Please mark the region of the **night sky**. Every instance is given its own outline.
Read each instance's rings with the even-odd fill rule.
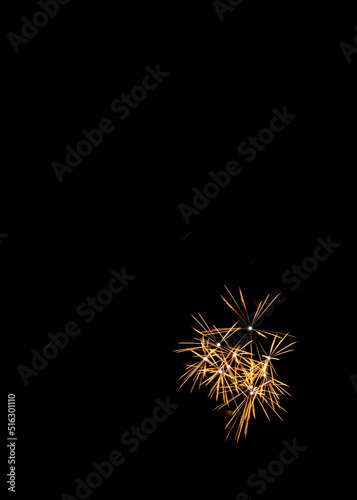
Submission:
[[[6,364],[3,404],[10,393],[16,396],[16,493],[9,497],[73,500],[167,498],[240,500],[302,498],[353,498],[357,400],[355,312],[354,172],[356,161],[357,17],[346,0],[336,4],[253,0],[191,3],[143,2],[117,6],[115,2],[88,3],[83,0],[31,2],[5,2],[3,82],[4,126],[0,238],[1,312]],[[241,286],[249,311],[270,293],[280,293],[280,300],[264,318],[264,328],[294,334],[298,340],[294,350],[277,362],[278,378],[290,386],[291,396],[281,400],[287,411],[282,422],[272,414],[270,422],[261,411],[250,423],[247,438],[226,440],[225,417],[204,388],[190,392],[190,384],[179,389],[179,378],[189,357],[172,352],[194,336],[192,315],[202,314],[210,325],[229,327],[237,318],[221,299],[225,284],[236,297]]]

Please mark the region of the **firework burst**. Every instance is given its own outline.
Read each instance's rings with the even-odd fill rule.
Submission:
[[[237,442],[243,432],[246,437],[249,423],[251,417],[256,418],[256,407],[260,407],[269,420],[269,411],[274,413],[281,419],[280,411],[285,411],[280,402],[281,397],[289,394],[287,385],[276,378],[277,374],[275,364],[283,354],[292,351],[291,347],[295,341],[286,344],[286,339],[293,336],[288,333],[283,333],[260,329],[257,324],[259,320],[276,299],[278,295],[269,301],[270,294],[259,303],[252,319],[248,313],[242,292],[239,287],[240,305],[226,286],[229,298],[221,297],[239,319],[229,328],[210,327],[199,313],[198,317],[192,316],[198,325],[192,329],[197,333],[192,342],[179,342],[187,346],[174,351],[180,353],[190,353],[192,357],[192,362],[185,365],[185,371],[181,377],[182,383],[180,387],[190,380],[192,381],[191,393],[195,386],[209,386],[208,396],[222,402],[215,409],[227,408],[231,416],[226,426],[228,430],[227,438],[234,428]]]

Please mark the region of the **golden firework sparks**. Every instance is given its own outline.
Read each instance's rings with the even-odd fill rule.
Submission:
[[[256,419],[256,406],[260,406],[269,420],[268,409],[272,410],[280,419],[279,411],[286,411],[280,404],[280,398],[285,395],[289,395],[287,385],[276,378],[277,373],[274,363],[279,360],[281,355],[291,351],[291,347],[296,341],[284,345],[286,338],[292,336],[288,333],[283,333],[260,329],[257,325],[260,318],[276,299],[278,295],[269,301],[270,294],[259,303],[251,321],[240,287],[239,292],[241,304],[240,306],[226,286],[230,299],[222,298],[227,305],[235,312],[239,319],[229,328],[210,327],[200,313],[197,318],[193,317],[199,327],[191,327],[198,335],[190,342],[179,342],[187,346],[174,351],[180,353],[184,352],[192,354],[192,362],[186,365],[184,374],[179,378],[184,380],[180,387],[192,378],[191,393],[195,386],[210,386],[208,397],[215,396],[216,402],[220,397],[222,401],[215,409],[228,408],[230,411],[230,418],[226,426],[229,430],[227,437],[233,429],[237,429],[235,435],[237,442],[243,430],[246,437],[249,421],[252,415]],[[264,345],[270,341],[270,345],[267,350]],[[239,336],[238,340],[233,336],[238,332]]]

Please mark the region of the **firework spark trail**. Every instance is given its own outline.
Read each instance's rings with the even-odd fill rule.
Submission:
[[[227,407],[230,411],[231,416],[226,426],[229,430],[227,436],[236,428],[235,436],[238,441],[243,431],[246,437],[249,423],[251,416],[256,419],[256,406],[261,408],[269,420],[268,409],[282,419],[278,411],[286,411],[280,404],[280,398],[289,394],[287,385],[276,378],[277,373],[273,362],[278,361],[281,355],[292,351],[291,347],[296,341],[284,345],[285,338],[293,336],[288,333],[283,333],[255,328],[256,323],[279,295],[277,295],[268,303],[269,295],[259,303],[251,322],[241,289],[239,288],[241,307],[226,286],[225,287],[233,304],[221,295],[223,300],[239,319],[229,328],[210,327],[200,313],[197,317],[192,316],[200,328],[191,327],[200,336],[195,338],[190,342],[179,342],[187,346],[174,351],[180,353],[190,353],[193,357],[193,362],[186,365],[184,374],[179,378],[183,380],[181,387],[192,378],[191,393],[196,385],[200,388],[204,386],[210,386],[208,397],[223,400],[215,409]],[[243,332],[242,336],[232,348],[227,341],[238,331]],[[270,345],[267,350],[263,345],[270,341]],[[245,326],[236,326],[241,321]]]

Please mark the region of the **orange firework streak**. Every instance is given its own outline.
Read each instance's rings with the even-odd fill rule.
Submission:
[[[272,362],[279,360],[281,355],[294,350],[289,348],[297,341],[284,345],[286,338],[292,335],[260,329],[256,326],[258,321],[278,296],[278,294],[268,303],[269,295],[259,304],[252,320],[250,320],[241,289],[239,288],[241,307],[229,290],[225,287],[230,297],[232,303],[222,296],[223,301],[236,313],[239,319],[229,328],[210,327],[199,313],[199,318],[193,317],[200,327],[192,329],[199,335],[190,342],[179,342],[189,345],[174,352],[190,352],[193,357],[193,362],[186,365],[184,374],[179,378],[184,380],[180,387],[192,378],[191,392],[197,383],[199,387],[209,385],[210,389],[208,394],[210,398],[214,396],[217,402],[221,397],[222,402],[215,409],[220,409],[226,407],[230,410],[231,416],[226,426],[229,430],[227,437],[235,427],[237,443],[243,430],[246,437],[250,418],[256,418],[256,411],[255,407],[259,405],[270,420],[267,410],[271,410],[281,419],[278,411],[285,411],[279,402],[281,397],[289,394],[287,390],[288,386],[276,378],[276,370]],[[233,347],[228,344],[228,340],[237,332],[241,332],[242,336]],[[265,350],[264,343],[270,343],[269,349]],[[240,322],[245,326],[236,326]]]

